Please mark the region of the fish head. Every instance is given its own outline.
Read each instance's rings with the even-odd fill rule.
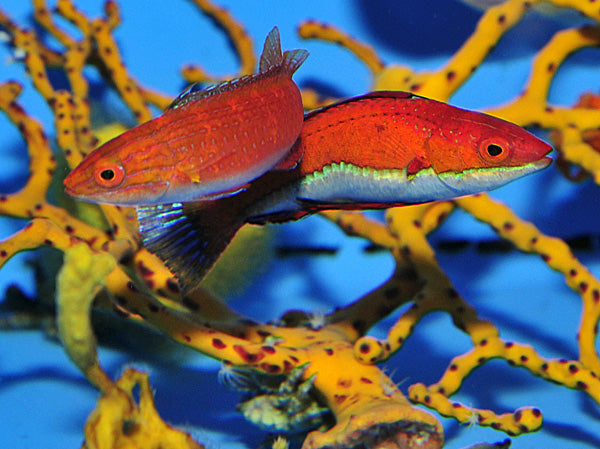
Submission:
[[[134,151],[131,147],[126,132],[92,151],[64,180],[65,192],[72,197],[88,202],[128,206],[136,206],[142,204],[156,204],[161,202],[161,198],[168,189],[170,173],[166,170],[161,170],[153,167],[148,161],[152,159],[152,155]]]
[[[433,133],[428,142],[426,158],[435,173],[447,186],[456,191],[457,195],[470,194],[499,187],[511,181],[546,168],[552,161],[548,154],[554,149],[548,144],[531,133],[517,125],[489,115],[472,111],[463,111],[448,122],[448,126]]]

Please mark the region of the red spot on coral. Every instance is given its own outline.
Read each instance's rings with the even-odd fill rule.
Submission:
[[[276,351],[274,347],[265,345],[260,348],[266,353],[270,354],[274,354]]]
[[[334,394],[334,400],[337,404],[341,404],[346,400],[348,396],[346,395],[342,395]]]
[[[299,363],[299,359],[298,358],[294,356],[290,356],[289,358],[295,363],[297,364]]]
[[[7,251],[3,250],[0,250],[0,257],[7,257]]]
[[[448,82],[452,82],[455,78],[456,76],[456,72],[454,71],[448,71],[446,74],[446,78]]]
[[[50,246],[54,246],[54,242],[53,241],[49,239],[45,239],[44,242],[45,245]]]
[[[138,271],[142,277],[149,277],[153,275],[154,271],[147,267],[146,267],[142,261],[137,262],[137,267]]]
[[[578,372],[579,370],[579,368],[574,364],[570,364],[569,367],[569,372],[572,374],[574,374]]]
[[[327,355],[330,356],[334,354],[334,353],[333,349],[329,348],[325,348],[324,350]]]
[[[450,371],[456,371],[458,368],[459,367],[455,364],[451,364],[449,368]]]
[[[295,366],[295,365],[288,360],[284,360],[284,372],[288,372],[292,370]]]
[[[261,363],[259,366],[262,370],[270,374],[277,374],[281,372],[281,368],[280,366],[275,364]]]
[[[191,337],[188,335],[184,334],[182,335],[185,341],[189,343],[190,341],[191,343]]]
[[[214,347],[217,349],[222,349],[226,348],[227,345],[220,339],[216,338],[213,338],[212,343],[213,347]]]
[[[368,343],[362,343],[359,348],[359,352],[362,354],[368,354],[371,350],[371,345]]]
[[[541,415],[541,411],[538,409],[535,408],[531,410],[531,411],[534,416],[534,417],[538,417],[538,419]]]
[[[252,364],[258,363],[260,361],[264,358],[264,353],[261,352],[257,353],[251,353],[246,350],[243,346],[239,345],[234,345],[233,348],[236,353],[246,362]]]
[[[352,379],[345,379],[339,378],[337,384],[338,386],[344,388],[349,388],[352,384]]]
[[[600,302],[600,291],[597,289],[595,289],[592,291],[592,295],[594,303],[596,303]]]
[[[581,293],[585,293],[587,290],[589,286],[586,282],[581,282],[579,285],[579,289]]]
[[[369,384],[374,384],[372,383],[374,382],[369,379],[365,377],[361,377],[360,380],[362,383]]]
[[[514,418],[515,422],[519,422],[520,421],[522,417],[522,413],[521,411],[517,411],[514,415]]]

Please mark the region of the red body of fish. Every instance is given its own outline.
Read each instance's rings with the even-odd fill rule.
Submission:
[[[103,145],[90,154],[65,180],[66,193],[87,201],[126,205],[141,205],[191,201],[230,193],[273,167],[284,157],[299,135],[303,121],[303,109],[300,91],[290,77],[308,55],[304,50],[281,53],[278,34],[276,27],[268,36],[260,63],[260,73],[222,84],[204,91],[189,91],[181,95],[166,111],[163,115],[130,130]]]

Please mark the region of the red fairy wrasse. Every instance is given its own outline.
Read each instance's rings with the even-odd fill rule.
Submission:
[[[147,248],[161,257],[176,274],[184,288],[194,287],[205,275],[240,227],[246,223],[261,224],[294,220],[309,214],[329,209],[376,209],[448,199],[492,189],[548,166],[551,160],[547,155],[552,150],[550,146],[519,126],[482,113],[465,110],[405,92],[376,92],[350,99],[307,114],[300,137],[282,165],[295,167],[287,171],[273,170],[256,179],[236,195],[211,201],[167,204],[137,209],[141,234]]]
[[[260,61],[259,73],[234,80],[200,91],[191,88],[181,94],[163,114],[120,135],[93,151],[69,175],[64,182],[68,194],[82,200],[121,205],[143,205],[190,201],[228,195],[236,191],[243,185],[274,167],[289,151],[300,133],[303,121],[303,107],[299,89],[290,78],[309,54],[304,50],[281,52],[278,28],[275,27],[268,35]],[[296,161],[288,160],[292,168]]]

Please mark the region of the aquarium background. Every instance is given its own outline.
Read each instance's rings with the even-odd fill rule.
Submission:
[[[480,13],[454,0],[367,1],[341,0],[289,2],[220,0],[249,31],[258,52],[270,28],[279,26],[283,49],[307,48],[311,56],[293,77],[299,85],[342,98],[370,91],[370,73],[350,52],[332,44],[298,39],[295,29],[301,20],[314,19],[335,25],[374,46],[384,61],[408,65],[417,69],[435,69],[442,65],[472,32]],[[504,338],[531,344],[545,357],[577,358],[576,336],[581,299],[566,286],[561,275],[550,271],[540,259],[496,246],[497,234],[459,210],[431,238],[441,263],[461,295],[484,317],[496,323]],[[274,239],[263,253],[269,264],[241,291],[234,293],[230,305],[251,317],[266,321],[278,318],[285,310],[296,309],[325,313],[350,302],[387,280],[394,266],[389,253],[364,251],[368,242],[344,235],[336,226],[317,216],[273,228]],[[100,362],[114,379],[129,365],[150,371],[158,409],[164,420],[185,428],[199,441],[212,448],[257,448],[266,434],[245,421],[234,409],[241,396],[216,382],[219,363],[170,343],[161,337],[115,320],[107,320],[100,334]],[[95,405],[97,393],[65,355],[57,341],[38,330],[16,331],[0,331],[0,446],[9,448],[76,448],[82,444],[84,421]],[[185,86],[179,71],[185,63],[198,63],[212,73],[225,74],[237,71],[237,59],[224,33],[188,1],[152,2],[130,0],[120,2],[122,23],[114,33],[131,74],[144,84],[176,96]],[[512,448],[600,448],[600,408],[587,395],[545,382],[498,359],[473,372],[455,398],[465,404],[505,412],[527,404],[540,408],[545,416],[542,431],[514,438]],[[589,242],[574,252],[596,275],[600,275],[599,188],[591,181],[573,185],[552,168],[491,193],[548,234],[572,241]],[[453,105],[475,109],[500,105],[522,91],[534,53],[559,29],[584,20],[573,16],[548,16],[532,13],[503,39],[476,74],[450,99]],[[437,382],[452,357],[470,348],[469,337],[457,331],[445,313],[428,314],[401,350],[384,364],[404,393],[411,382]],[[585,91],[599,91],[599,51],[585,49],[560,68],[551,88],[550,102],[569,106]],[[0,192],[15,192],[28,178],[25,145],[17,131],[3,115],[0,119]],[[26,86],[20,101],[52,133],[52,115],[6,46],[0,46],[0,80],[16,79]],[[482,441],[495,442],[507,436],[491,429],[458,425],[454,420],[441,418],[449,449],[456,449]],[[26,253],[13,258],[0,272],[0,299],[9,285],[18,284],[28,295],[36,295],[33,272],[28,262],[38,253]],[[133,125],[133,118],[115,95],[99,88],[92,91],[97,123],[119,120]],[[19,23],[33,25],[30,3],[17,0],[0,0],[0,6]],[[25,225],[24,221],[0,218],[0,237],[5,238]],[[87,0],[76,4],[91,16],[102,14],[102,2]],[[281,254],[280,248],[297,247],[329,250],[309,255]],[[395,313],[370,332],[382,338],[396,317]]]

